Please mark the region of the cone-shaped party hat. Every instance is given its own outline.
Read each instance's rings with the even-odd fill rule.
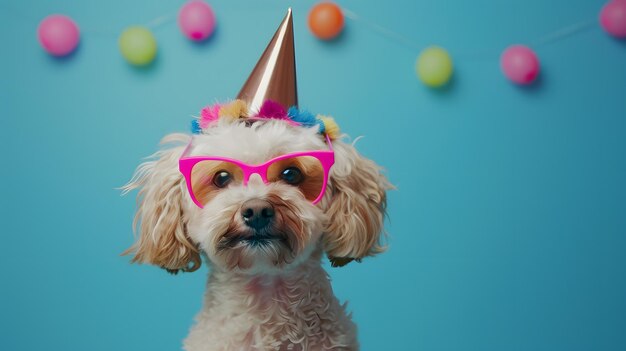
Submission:
[[[287,108],[298,105],[297,96],[295,53],[293,31],[292,11],[290,7],[285,17],[245,83],[236,98],[247,101],[249,112],[257,112],[265,100],[271,100],[280,104]]]
[[[293,126],[300,126],[308,128],[316,128],[319,133],[331,140],[340,139],[341,133],[339,127],[332,117],[323,115],[315,115],[305,111],[300,111],[298,107],[292,11],[290,7],[286,15],[235,100],[225,103],[216,103],[202,109],[201,116],[192,121],[192,133],[200,134],[217,125],[220,120],[234,121],[238,122],[250,118],[255,121],[262,120],[283,120]]]

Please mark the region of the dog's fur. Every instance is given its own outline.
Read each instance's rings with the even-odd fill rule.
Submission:
[[[230,350],[358,350],[356,327],[333,293],[328,276],[321,266],[322,257],[325,252],[337,267],[384,250],[380,240],[386,203],[385,191],[391,187],[377,165],[359,154],[352,145],[336,140],[333,144],[336,161],[331,171],[328,188],[321,202],[315,205],[303,197],[295,187],[280,183],[263,184],[259,176],[253,174],[247,186],[230,186],[215,193],[202,209],[193,203],[187,191],[185,181],[178,169],[178,160],[191,137],[183,134],[170,134],[161,142],[170,145],[153,155],[153,159],[140,165],[131,181],[122,189],[126,192],[139,187],[138,206],[135,221],[139,234],[137,241],[126,253],[134,253],[133,261],[157,265],[173,273],[180,271],[193,271],[201,267],[201,254],[211,268],[202,310],[184,343],[184,348],[189,351]],[[278,155],[298,151],[328,149],[317,128],[296,127],[277,120],[252,122],[220,120],[218,125],[195,137],[198,148],[194,153],[235,158],[250,164],[258,164]],[[247,233],[240,215],[241,203],[256,198],[269,201],[276,209],[276,224],[272,227],[279,239],[267,245],[256,246],[241,243],[230,245],[229,238]]]

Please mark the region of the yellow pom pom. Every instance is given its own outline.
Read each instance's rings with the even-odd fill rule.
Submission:
[[[224,105],[220,108],[219,115],[220,118],[226,118],[235,120],[241,118],[248,118],[248,106],[246,102],[242,100],[238,99]]]
[[[329,116],[319,115],[316,117],[321,120],[323,122],[324,126],[324,133],[329,136],[330,139],[333,140],[338,139],[340,136],[340,129],[338,125],[333,118]]]

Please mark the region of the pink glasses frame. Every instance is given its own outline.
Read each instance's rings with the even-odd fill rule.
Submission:
[[[185,179],[188,192],[194,202],[198,207],[203,208],[203,206],[194,195],[191,183],[191,174],[194,166],[199,162],[208,160],[229,162],[238,166],[243,173],[243,185],[246,186],[252,174],[258,174],[261,178],[264,184],[268,184],[267,173],[270,166],[274,163],[281,160],[294,157],[308,156],[313,157],[319,160],[324,171],[324,177],[322,186],[319,196],[311,203],[316,204],[322,199],[326,189],[329,177],[330,170],[334,163],[335,159],[330,138],[326,134],[326,140],[330,150],[318,150],[290,153],[279,156],[257,165],[251,165],[235,159],[225,157],[213,156],[185,156],[190,147],[191,142],[187,147],[179,160],[179,169]]]

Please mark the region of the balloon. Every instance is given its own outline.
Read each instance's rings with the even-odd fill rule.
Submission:
[[[614,0],[607,3],[602,9],[600,15],[600,24],[607,33],[619,38],[626,38],[626,0]]]
[[[448,52],[444,49],[436,46],[432,46],[423,50],[418,57],[416,64],[416,71],[420,80],[427,86],[435,88],[443,86],[450,81],[453,71],[453,64]]]
[[[139,66],[147,65],[153,61],[156,55],[157,50],[157,46],[155,38],[147,28],[138,26],[134,26],[126,29],[121,35],[119,39],[119,46],[122,56],[131,64]]]
[[[532,83],[538,75],[540,70],[540,66],[539,61],[535,53],[528,47],[521,45],[514,45],[506,49],[501,56],[501,68],[504,73],[509,79],[515,83],[524,85]]]
[[[208,4],[201,0],[192,0],[183,5],[178,16],[178,23],[181,30],[185,36],[194,41],[201,41],[209,38],[214,31],[216,23],[214,12]]]
[[[329,40],[338,36],[342,31],[344,24],[344,16],[339,6],[330,2],[322,2],[315,5],[311,10],[308,17],[308,23],[310,31],[318,38],[324,40]]]
[[[79,42],[79,29],[72,19],[64,15],[51,15],[42,20],[38,28],[38,38],[45,51],[54,56],[64,56],[74,51]]]

